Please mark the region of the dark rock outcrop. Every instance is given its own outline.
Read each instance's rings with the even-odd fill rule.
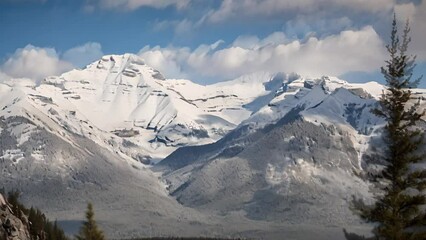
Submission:
[[[11,207],[7,202],[4,197],[0,193],[0,239],[11,240],[29,240],[30,238],[28,223],[24,214],[20,214],[25,217],[18,218],[17,213],[14,213]]]

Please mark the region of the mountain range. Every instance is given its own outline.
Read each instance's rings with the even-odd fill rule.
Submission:
[[[108,55],[82,69],[76,69],[57,76],[48,77],[38,84],[26,79],[16,79],[0,84],[0,166],[2,170],[0,181],[6,189],[19,189],[26,204],[36,206],[58,221],[69,233],[75,232],[83,215],[87,201],[93,202],[100,223],[110,238],[127,238],[145,236],[202,236],[307,239],[314,235],[319,239],[343,239],[343,228],[366,234],[372,227],[364,223],[350,210],[351,201],[357,197],[371,203],[376,188],[366,177],[382,166],[378,155],[383,151],[381,136],[384,121],[371,113],[385,87],[376,82],[352,83],[333,77],[312,78],[296,74],[259,72],[211,85],[201,85],[185,79],[167,79],[134,54]],[[422,108],[426,108],[426,89],[413,89],[413,101],[419,99]]]

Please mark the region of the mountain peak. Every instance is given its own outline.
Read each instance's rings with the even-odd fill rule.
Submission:
[[[110,61],[118,63],[123,62],[131,64],[132,63],[140,65],[145,65],[145,62],[143,58],[135,54],[129,53],[124,53],[126,54],[119,55],[115,54],[105,55],[100,59],[97,61],[103,61],[107,62]]]
[[[150,72],[152,77],[158,80],[165,80],[164,76],[157,70],[152,68],[145,63],[144,59],[137,55],[127,53],[122,55],[106,55],[97,61],[90,64],[84,69],[82,71],[87,70],[85,69],[92,70],[106,70],[113,74],[116,73],[120,74],[121,73],[129,77],[135,77],[143,72]]]

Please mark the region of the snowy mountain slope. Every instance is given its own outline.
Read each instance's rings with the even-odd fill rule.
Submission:
[[[60,111],[70,113],[74,116],[61,116],[63,122],[75,119],[74,123],[69,123],[78,134],[89,135],[90,131],[81,126],[80,120],[89,125],[91,129],[96,128],[101,131],[112,133],[139,148],[139,152],[143,152],[141,158],[162,159],[180,146],[206,144],[217,140],[270,100],[276,90],[287,76],[282,74],[274,75],[266,73],[259,73],[241,77],[235,80],[207,86],[198,85],[187,80],[164,80],[159,72],[146,65],[139,57],[129,54],[123,55],[109,55],[81,70],[73,70],[58,77],[50,77],[46,79],[35,89],[38,95],[54,101]],[[43,106],[45,111],[53,108],[50,103],[45,103],[50,106]],[[110,135],[106,138],[102,142],[109,142]],[[106,134],[95,135],[102,136]]]
[[[132,236],[133,232],[137,232],[134,236],[150,234],[149,224],[155,224],[154,230],[168,235],[172,234],[173,230],[161,229],[161,223],[178,228],[188,228],[188,233],[197,231],[191,227],[190,221],[198,221],[202,224],[210,224],[203,215],[194,210],[183,207],[170,197],[162,181],[141,163],[134,161],[127,161],[121,156],[101,147],[94,142],[84,137],[69,133],[65,139],[49,131],[22,117],[15,117],[1,120],[2,133],[1,138],[2,148],[11,150],[3,151],[3,155],[0,159],[0,166],[2,170],[0,181],[5,189],[19,189],[22,193],[23,201],[44,210],[50,218],[55,219],[64,224],[71,223],[77,223],[83,218],[87,200],[95,203],[97,218],[110,237],[120,238]],[[21,138],[15,134],[20,129],[29,129],[28,125],[32,127],[32,133],[25,131],[26,141],[20,145]],[[53,130],[58,126],[52,125]]]
[[[61,109],[67,108],[79,119],[83,119],[103,131],[113,133],[118,136],[124,138],[129,142],[142,148],[148,157],[159,158],[163,157],[180,145],[206,143],[218,138],[224,133],[235,126],[219,117],[208,115],[183,99],[178,93],[168,90],[163,86],[161,74],[144,64],[143,60],[134,55],[127,54],[122,56],[113,55],[105,57],[81,70],[74,70],[57,77],[48,78],[36,89],[43,96],[54,99],[58,99]]]
[[[377,106],[377,99],[383,87],[377,83],[351,84],[335,78],[307,79],[301,77],[290,82],[285,82],[273,100],[216,143],[206,145],[181,148],[176,151],[160,162],[157,168],[166,172],[164,176],[168,181],[171,194],[183,205],[199,209],[212,209],[219,213],[242,211],[247,218],[254,220],[303,224],[308,223],[326,228],[331,225],[343,227],[360,224],[358,217],[354,216],[348,208],[353,195],[371,201],[370,186],[362,177],[374,163],[369,160],[380,149],[379,145],[371,146],[377,143],[383,121],[372,114],[371,109]],[[414,95],[424,94],[424,90],[415,89]],[[421,101],[424,107],[425,98]]]
[[[190,154],[195,155],[199,152],[203,153],[203,157],[183,157],[187,161],[202,159],[206,159],[205,155],[210,155],[210,157],[214,157],[219,154],[231,155],[237,153],[243,149],[244,145],[250,144],[268,132],[271,124],[275,124],[281,120],[287,115],[287,117],[292,116],[296,113],[301,114],[305,120],[318,124],[322,123],[327,125],[334,124],[340,124],[339,127],[345,128],[351,130],[354,136],[359,136],[358,131],[370,131],[380,120],[368,112],[376,103],[376,99],[368,92],[381,91],[382,87],[378,84],[368,83],[364,86],[356,85],[352,85],[336,78],[308,79],[299,76],[296,78],[288,78],[282,83],[282,87],[275,92],[272,100],[246,120],[241,123],[238,127],[223,138],[215,143],[207,145],[188,148],[180,148],[161,162],[160,165],[170,165],[175,163],[183,167],[181,160],[173,161],[178,158],[180,153],[188,152]]]
[[[283,79],[294,77],[293,75],[288,75],[281,73],[273,74],[265,72],[251,73],[253,74],[244,75],[236,79],[205,86],[194,83],[188,80],[170,80],[166,81],[168,88],[180,93],[191,103],[211,114],[219,116],[237,125],[266,104],[272,99],[275,92],[285,80]]]
[[[301,121],[295,121],[276,128],[234,157],[228,158],[217,158],[201,166],[192,172],[185,184],[173,190],[173,194],[183,205],[204,209],[213,209],[219,212],[244,211],[248,219],[270,221],[318,224],[335,224],[341,226],[357,223],[357,218],[351,215],[346,200],[351,200],[352,194],[368,198],[368,185],[351,173],[357,169],[357,153],[347,136],[337,133],[331,136],[330,131],[337,130],[332,128],[326,129]],[[288,144],[282,143],[289,140]],[[342,138],[340,142],[335,140]]]

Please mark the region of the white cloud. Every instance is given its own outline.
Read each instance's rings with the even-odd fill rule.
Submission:
[[[17,49],[13,55],[2,65],[1,70],[6,74],[14,78],[30,78],[38,81],[49,75],[56,75],[61,73],[72,68],[71,64],[60,59],[54,48],[43,48],[35,47],[31,45],[27,45],[27,46],[23,48]]]
[[[412,3],[408,3],[395,6],[395,10],[398,19],[400,23],[404,23],[408,19],[410,20],[412,41],[412,45],[410,46],[411,52],[417,55],[419,61],[426,61],[426,47],[425,43],[426,35],[426,1],[422,1],[422,3],[416,6]],[[402,30],[402,25],[399,29]]]
[[[75,47],[68,50],[62,55],[52,48],[44,48],[28,45],[26,47],[17,49],[12,55],[8,57],[4,63],[0,67],[0,83],[10,79],[25,78],[31,79],[36,82],[38,82],[48,76],[59,75],[76,67],[81,67],[102,57],[102,46],[98,43],[90,42],[79,46]]]
[[[165,75],[170,78],[186,78],[190,76],[183,71],[186,59],[190,56],[190,48],[172,48],[174,47],[166,48],[162,48],[158,47],[151,48],[147,46],[140,50],[139,55],[141,55],[144,59],[148,61],[150,66],[156,69],[159,69]]]
[[[72,48],[68,50],[63,54],[62,59],[73,64],[75,66],[82,67],[96,60],[101,58],[104,54],[103,55],[101,44],[100,44],[96,42],[88,42],[86,44]]]
[[[319,0],[300,0],[296,1],[292,0],[241,0],[237,1],[229,0],[224,0],[219,8],[210,12],[206,20],[210,22],[221,22],[233,17],[238,17],[267,16],[271,16],[289,13],[307,14],[312,13],[316,14],[325,10],[332,12],[337,12],[332,10],[344,9],[348,9],[351,11],[368,12],[373,13],[387,11],[391,10],[395,4],[395,0],[327,0],[317,1]]]
[[[186,19],[182,19],[184,20],[170,20],[158,21],[153,24],[153,29],[157,31],[162,31],[171,28],[173,29],[175,34],[178,35],[188,34],[189,33],[193,30],[199,26],[190,20]]]
[[[351,19],[346,16],[340,17],[330,17],[326,18],[321,16],[315,15],[311,15],[305,16],[300,15],[285,22],[285,32],[288,37],[292,39],[297,39],[301,37],[305,37],[311,35],[327,35],[353,28],[354,25]]]
[[[85,7],[88,10],[93,10],[96,6],[105,9],[113,9],[124,10],[129,11],[137,9],[141,7],[148,7],[159,8],[159,9],[167,7],[172,6],[176,7],[178,9],[182,9],[188,6],[191,0],[93,0],[89,0]]]
[[[327,75],[340,75],[352,71],[375,71],[382,65],[385,55],[382,41],[372,27],[369,26],[357,31],[344,31],[339,34],[320,39],[312,36],[304,42],[300,41],[288,41],[283,32],[276,32],[263,39],[253,36],[238,37],[230,46],[221,49],[217,47],[224,42],[222,40],[211,45],[202,45],[192,51],[188,48],[178,48],[172,47],[164,48],[156,47],[152,48],[146,47],[140,51],[140,55],[146,59],[147,63],[160,70],[168,77],[189,77],[195,80],[201,77],[213,78],[219,80],[233,78],[243,74],[259,71],[275,71],[295,72],[306,75],[316,76]]]
[[[162,48],[158,46],[152,48],[147,46],[140,50],[138,54],[144,58],[148,63],[148,64],[156,69],[160,70],[163,74],[170,78],[192,78],[199,73],[189,72],[186,70],[192,69],[195,64],[197,58],[208,57],[209,52],[213,51],[219,47],[224,41],[220,40],[210,45],[201,45],[193,51],[191,53],[191,49],[187,47],[178,48],[174,47]]]
[[[5,82],[10,80],[11,78],[10,76],[1,71],[0,72],[0,82]]]
[[[416,11],[416,6],[412,3],[403,3],[405,4],[400,4],[395,6],[395,12],[396,16],[399,21],[404,22],[408,19],[413,19]]]
[[[289,41],[286,36],[283,32],[275,32],[263,39],[259,39],[257,36],[247,35],[239,36],[232,44],[232,46],[236,47],[240,47],[250,49],[256,49],[270,45],[277,44],[281,44],[285,43]]]

